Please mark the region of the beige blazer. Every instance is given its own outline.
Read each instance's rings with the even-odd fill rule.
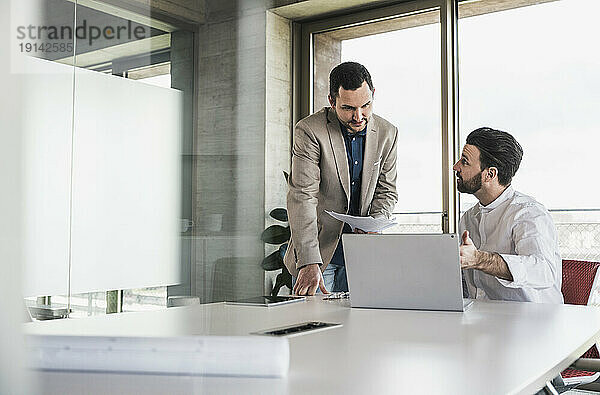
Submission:
[[[346,149],[338,119],[329,106],[299,121],[295,127],[293,139],[291,172],[288,185],[287,205],[291,236],[284,260],[285,265],[293,276],[297,276],[299,268],[309,264],[318,263],[323,271],[331,259],[342,233],[343,223],[331,217],[325,210],[347,213],[350,205],[350,177]],[[390,217],[398,197],[396,187],[397,128],[384,119],[375,114],[368,120],[361,182],[360,203],[360,216],[383,216]]]

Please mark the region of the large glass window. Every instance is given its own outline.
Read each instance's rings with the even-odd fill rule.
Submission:
[[[394,211],[399,224],[385,232],[396,233],[422,233],[441,232],[442,195],[441,132],[440,27],[438,11],[427,11],[397,17],[383,21],[321,33],[314,36],[314,110],[327,105],[328,74],[339,61],[355,61],[364,65],[371,73],[375,87],[374,104],[374,113],[393,123],[398,129],[397,187],[399,199]]]
[[[597,131],[600,120],[600,52],[596,51],[598,31],[596,16],[600,10],[600,2],[593,0],[562,0],[507,10],[492,12],[498,5],[496,1],[483,1],[461,4],[459,28],[460,90],[460,127],[463,145],[467,134],[476,128],[486,126],[502,129],[514,135],[524,148],[524,158],[513,182],[514,188],[534,197],[550,210],[558,230],[562,258],[600,260],[600,203],[594,170],[600,137]],[[461,199],[461,211],[468,209],[475,201],[474,197],[462,194]]]
[[[533,196],[549,209],[557,226],[563,258],[599,260],[600,256],[600,210],[593,179],[587,170],[593,168],[597,136],[595,129],[600,117],[600,79],[596,72],[600,67],[600,55],[594,50],[597,28],[593,17],[600,8],[600,3],[590,0],[532,1],[504,1],[481,0],[461,2],[459,8],[458,62],[460,71],[458,83],[460,143],[461,148],[468,132],[484,125],[512,132],[524,147],[525,156],[513,183],[516,189]],[[390,232],[418,232],[441,231],[439,214],[442,206],[440,116],[440,29],[438,12],[427,11],[395,18],[388,17],[372,23],[352,23],[345,27],[321,32],[313,36],[313,110],[326,105],[327,76],[332,67],[341,61],[352,60],[365,64],[372,73],[376,89],[375,111],[399,127],[398,164],[399,201],[395,211],[401,225]],[[461,194],[459,198],[461,213],[477,202],[474,196]]]

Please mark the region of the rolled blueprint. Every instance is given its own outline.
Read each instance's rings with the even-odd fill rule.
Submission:
[[[289,349],[288,340],[284,338],[253,336],[192,336],[170,337],[128,337],[29,335],[26,340],[30,367],[34,369],[51,370],[90,371],[192,375],[242,376],[267,377],[283,377],[287,375],[289,364]]]

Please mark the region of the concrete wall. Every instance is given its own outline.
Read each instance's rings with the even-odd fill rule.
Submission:
[[[130,11],[136,13],[147,14],[150,12],[159,19],[169,18],[181,21],[185,21],[191,23],[203,23],[205,19],[205,0],[103,0],[102,4],[110,6],[114,6],[121,10]],[[79,3],[92,6],[97,6],[93,0],[79,0]]]
[[[317,111],[324,107],[329,106],[328,98],[329,90],[329,82],[328,80],[330,72],[335,66],[341,62],[341,41],[333,38],[326,34],[318,34],[314,36],[314,66],[313,87],[314,97],[313,110]]]
[[[269,217],[269,212],[276,207],[286,207],[287,184],[283,175],[283,170],[289,173],[290,165],[292,114],[292,29],[290,20],[267,11],[266,28],[266,108],[265,149],[265,226],[276,224],[287,226],[287,224],[279,222]],[[276,276],[280,271],[266,272],[265,285],[265,292],[270,293]],[[265,254],[269,254],[279,247],[277,246],[265,245]]]
[[[281,171],[288,168],[289,154],[290,109],[288,104],[291,100],[289,61],[278,56],[278,52],[291,53],[291,48],[281,32],[285,32],[289,25],[281,18],[267,17],[266,3],[259,0],[228,1],[208,0],[206,4],[206,23],[200,26],[198,37],[198,108],[197,131],[194,144],[195,175],[194,182],[194,215],[197,226],[194,237],[195,263],[195,290],[202,302],[263,294],[264,274],[260,266],[265,250],[260,235],[265,226],[265,218],[271,208],[281,206],[284,201],[284,186]],[[273,43],[274,52],[269,52],[269,66],[267,66],[267,40]],[[266,96],[269,88],[282,94]],[[267,34],[267,24],[274,31]]]
[[[311,18],[327,16],[370,8],[377,6],[384,6],[393,3],[411,0],[272,0],[273,11],[279,15],[289,19],[300,20]]]

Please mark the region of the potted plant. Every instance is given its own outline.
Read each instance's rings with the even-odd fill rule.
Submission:
[[[291,234],[289,225],[285,226],[276,224],[270,226],[263,231],[261,235],[261,240],[267,244],[276,245],[280,247],[262,260],[261,267],[266,271],[282,270],[277,276],[275,283],[271,293],[272,296],[276,296],[283,285],[287,286],[291,291],[292,287],[292,277],[284,264],[283,260],[288,244],[289,239]],[[275,208],[269,214],[270,217],[283,223],[288,223],[288,214],[286,208]],[[288,180],[288,173],[283,171],[286,181]]]

